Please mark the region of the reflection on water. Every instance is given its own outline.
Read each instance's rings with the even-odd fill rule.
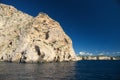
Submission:
[[[0,63],[0,80],[74,80],[75,70],[75,62],[64,62],[60,63],[53,63],[37,64],[24,64],[8,63]]]
[[[35,64],[28,64],[6,63],[0,63],[0,80],[120,80],[120,61],[79,61],[77,62],[67,62],[55,63],[51,63]]]

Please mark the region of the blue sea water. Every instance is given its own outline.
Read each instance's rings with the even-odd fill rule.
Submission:
[[[34,64],[29,64],[13,63],[5,63],[1,62],[0,65],[0,80],[120,80],[120,61],[79,61],[77,62],[68,62],[54,63],[50,63]]]

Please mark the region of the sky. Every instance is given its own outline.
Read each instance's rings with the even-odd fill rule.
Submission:
[[[49,16],[60,23],[63,29],[66,33],[72,40],[74,49],[77,55],[78,54],[84,52],[89,53],[93,55],[103,54],[110,55],[120,55],[120,0],[0,0],[0,3],[11,5],[24,12],[30,15],[35,16],[36,16],[41,12],[47,13]]]

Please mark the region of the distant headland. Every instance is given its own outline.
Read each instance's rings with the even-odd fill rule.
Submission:
[[[113,56],[101,55],[92,56],[90,55],[84,55],[86,56],[82,55],[77,55],[78,60],[120,60],[120,56]]]

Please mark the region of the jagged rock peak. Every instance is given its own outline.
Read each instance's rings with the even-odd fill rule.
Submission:
[[[2,15],[6,16],[11,15],[16,12],[18,11],[14,8],[14,7],[3,4],[0,4],[0,12],[1,14],[0,15]]]
[[[70,38],[66,35],[59,23],[54,20],[44,13],[40,13],[38,16],[34,17],[33,17],[14,8],[14,7],[3,4],[0,4],[0,61],[4,61],[21,62],[43,62],[62,61],[74,61],[76,60],[76,56],[74,51],[72,47],[72,42]]]

